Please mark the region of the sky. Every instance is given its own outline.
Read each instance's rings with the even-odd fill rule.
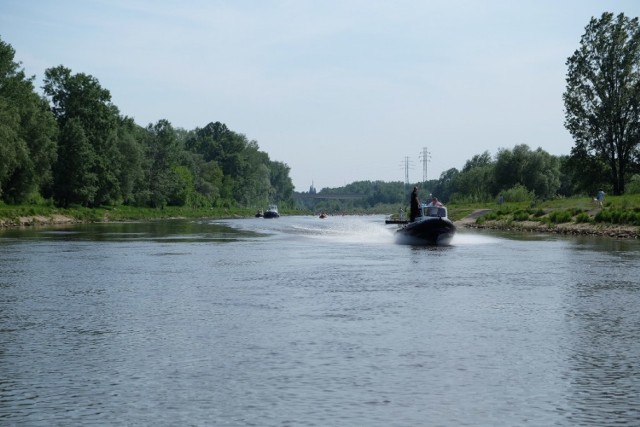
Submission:
[[[178,0],[0,0],[0,38],[16,50],[16,59],[40,89],[46,68],[62,65],[74,72],[92,75],[111,93],[112,104],[142,127],[166,118],[174,127],[190,130],[218,121],[253,141],[273,160],[288,164],[295,191],[340,187],[356,181],[404,181],[406,173],[411,183],[424,180],[424,158],[428,159],[426,179],[435,179],[451,168],[461,169],[467,160],[486,151],[493,155],[522,143],[558,155],[569,154],[574,141],[564,126],[563,93],[566,87],[566,60],[577,48],[591,17],[599,18],[603,12],[623,13],[630,18],[640,16],[640,0],[393,0]]]

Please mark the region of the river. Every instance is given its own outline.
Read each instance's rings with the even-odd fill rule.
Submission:
[[[276,219],[195,220],[79,225],[66,227],[0,231],[0,425],[127,425],[312,426],[638,426],[640,420],[640,241],[460,230],[449,247],[416,247],[394,243],[393,227],[384,225],[383,217],[283,217]]]

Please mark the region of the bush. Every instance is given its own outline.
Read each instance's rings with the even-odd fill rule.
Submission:
[[[640,225],[640,213],[635,211],[625,211],[610,209],[606,209],[608,210],[603,210],[597,213],[593,220],[596,222],[600,222],[604,223],[617,224]]]
[[[576,207],[571,209],[570,212],[572,216],[577,216],[581,214],[584,210]]]
[[[572,216],[570,212],[565,210],[566,211],[556,211],[552,212],[549,216],[549,220],[554,224],[570,222],[572,220]]]
[[[590,216],[586,213],[584,212],[580,212],[575,218],[575,222],[578,223],[589,223],[592,221],[591,220]]]
[[[502,192],[505,201],[510,202],[518,202],[533,201],[535,197],[533,192],[528,191],[522,184],[517,184],[511,188],[507,190]]]
[[[520,211],[516,211],[513,215],[513,220],[516,221],[527,221],[529,218],[529,212],[522,210],[518,210]]]

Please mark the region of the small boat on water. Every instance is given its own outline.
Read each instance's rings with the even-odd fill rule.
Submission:
[[[320,219],[325,219],[327,216],[327,214],[323,211],[322,211],[319,216]]]
[[[263,217],[266,218],[277,218],[280,216],[278,212],[278,209],[276,205],[270,205],[268,209],[264,212]]]
[[[256,214],[255,215],[256,218],[260,218],[264,217],[264,213],[263,210],[258,210]]]
[[[396,233],[397,240],[401,243],[414,244],[441,245],[449,245],[455,233],[456,228],[452,221],[448,218],[448,212],[446,206],[431,206],[426,204],[422,204],[418,215],[413,222],[405,220],[386,220],[385,224],[398,224],[399,227]]]

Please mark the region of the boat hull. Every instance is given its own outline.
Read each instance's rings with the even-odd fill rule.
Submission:
[[[414,222],[407,223],[398,229],[396,234],[398,239],[401,243],[413,244],[436,245],[449,245],[452,239],[455,234],[456,228],[452,221],[447,218],[437,218],[428,218]]]
[[[280,215],[276,212],[266,211],[263,216],[263,218],[278,218],[279,216]]]

